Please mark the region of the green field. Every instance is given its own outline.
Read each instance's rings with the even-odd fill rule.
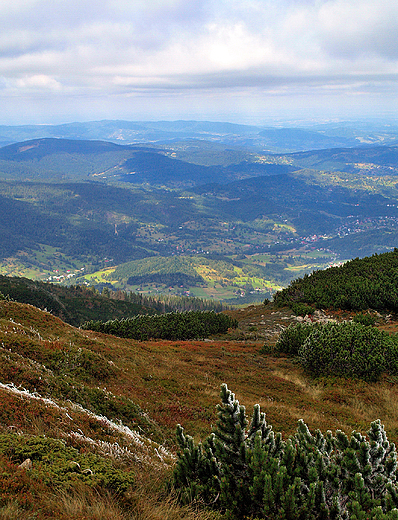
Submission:
[[[85,274],[77,278],[76,282],[99,287],[102,283],[117,289],[137,292],[147,295],[157,296],[161,294],[193,296],[201,298],[213,298],[220,301],[239,300],[242,304],[248,301],[262,301],[284,286],[291,280],[302,274],[327,267],[334,261],[334,256],[323,251],[286,253],[275,255],[271,254],[237,255],[225,256],[221,259],[200,256],[156,257],[139,260]],[[196,277],[193,284],[186,278],[179,280],[178,273],[187,276]],[[171,274],[177,277],[174,282],[170,282]],[[135,277],[134,282],[128,279]]]

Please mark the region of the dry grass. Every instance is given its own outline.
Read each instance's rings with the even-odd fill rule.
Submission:
[[[127,520],[131,517],[126,514],[120,507],[115,499],[108,494],[100,494],[90,489],[85,488],[77,489],[72,492],[59,492],[48,499],[47,504],[48,510],[52,512],[55,518],[62,520],[72,519],[77,520]]]
[[[180,505],[175,497],[168,493],[162,492],[163,483],[152,475],[141,474],[137,488],[133,490],[129,496],[124,499],[125,504],[123,508],[118,504],[117,500],[108,493],[99,493],[87,488],[76,489],[72,492],[59,492],[48,499],[47,508],[53,512],[55,518],[62,520],[72,519],[77,520],[216,520],[216,515],[212,512],[207,512],[191,507]]]
[[[291,371],[288,367],[284,368],[283,367],[274,370],[273,373],[275,376],[280,377],[293,384],[299,388],[308,395],[314,399],[318,399],[322,394],[322,385],[316,383],[310,380],[310,379],[300,372],[295,372]]]
[[[27,512],[20,507],[16,501],[10,501],[2,507],[0,507],[0,520],[34,520],[37,518],[36,514]]]
[[[219,516],[214,512],[207,512],[198,507],[190,506],[182,506],[178,501],[172,492],[166,491],[167,488],[166,483],[169,479],[170,474],[168,470],[159,468],[154,472],[149,473],[143,468],[137,468],[137,472],[136,476],[137,484],[130,497],[130,502],[132,505],[129,512],[129,519],[134,520],[216,520]]]
[[[208,512],[188,506],[182,506],[178,503],[177,499],[169,495],[154,497],[143,493],[142,495],[137,497],[137,502],[129,517],[132,520],[214,520],[217,518],[217,514],[213,512]]]

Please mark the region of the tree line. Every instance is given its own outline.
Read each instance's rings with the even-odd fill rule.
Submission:
[[[113,300],[126,301],[137,304],[145,308],[150,309],[157,313],[181,312],[190,311],[210,311],[221,312],[230,308],[230,307],[217,300],[209,300],[197,297],[188,296],[166,295],[165,294],[159,295],[149,296],[129,291],[117,290],[113,290],[104,285],[99,284],[97,287],[102,287],[101,295]],[[90,288],[95,292],[98,290],[95,288]]]

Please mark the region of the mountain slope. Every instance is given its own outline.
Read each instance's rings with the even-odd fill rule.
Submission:
[[[56,181],[63,180],[98,180],[108,182],[123,182],[175,188],[185,188],[213,182],[223,183],[251,176],[265,175],[290,172],[293,168],[287,165],[280,165],[258,162],[256,155],[237,150],[231,152],[237,163],[230,164],[227,153],[220,164],[203,165],[197,162],[197,152],[189,152],[190,146],[182,145],[184,151],[178,159],[179,145],[162,146],[157,148],[153,146],[124,146],[110,142],[45,138],[13,144],[0,148],[0,178],[19,181],[24,180]],[[200,157],[208,153],[206,143],[199,143]],[[221,158],[222,154],[217,147],[216,157]]]
[[[394,251],[361,259],[357,258],[337,267],[332,267],[323,271],[317,271],[308,276],[294,281],[286,288],[275,295],[274,300],[278,305],[291,305],[298,302],[312,304],[322,308],[339,308],[349,310],[362,310],[373,309],[383,312],[398,312],[398,249],[394,248]]]
[[[396,216],[396,209],[389,206],[390,200],[379,195],[370,194],[365,191],[351,190],[338,186],[328,186],[324,187],[308,183],[292,175],[281,174],[277,176],[264,176],[238,181],[221,186],[217,185],[204,186],[195,188],[195,192],[206,197],[207,204],[213,204],[222,214],[226,214],[233,218],[241,218],[246,221],[253,220],[262,216],[272,217],[278,215],[282,215],[291,222],[300,233],[327,233],[339,226],[346,217],[352,215],[358,218],[371,217],[382,214]]]
[[[384,175],[397,175],[398,146],[364,146],[348,148],[314,149],[310,151],[279,155],[253,153],[249,148],[232,148],[210,145],[204,141],[167,143],[167,145],[123,146],[111,142],[44,138],[14,144],[0,148],[0,178],[17,180],[88,180],[116,181],[138,184],[148,183],[153,186],[165,186],[175,188],[184,188],[203,185],[210,182],[225,183],[251,177],[289,173],[297,169],[306,168],[323,171],[343,171],[349,173],[358,173]]]
[[[44,138],[13,144],[0,148],[0,167],[3,178],[18,180],[35,180],[86,179],[91,176],[119,166],[133,154],[130,148],[103,141],[90,141]]]
[[[0,182],[0,253],[4,262],[1,273],[30,275],[28,271],[47,279],[62,272],[64,276],[75,275],[83,268],[92,272],[108,266],[153,256],[220,254],[224,255],[265,253],[288,250],[300,246],[307,237],[315,234],[320,247],[344,254],[343,258],[357,255],[362,251],[369,254],[395,246],[397,214],[394,182],[379,193],[372,189],[345,188],[344,178],[338,183],[323,183],[322,177],[280,173],[276,175],[266,175],[223,184],[210,184],[184,191],[120,185],[116,186],[97,182],[73,183]]]
[[[178,422],[198,439],[208,436],[216,417],[216,406],[221,384],[227,381],[241,402],[247,403],[249,414],[255,403],[259,403],[270,424],[285,437],[295,431],[298,419],[303,419],[312,430],[364,431],[375,418],[380,417],[391,441],[396,442],[398,419],[396,407],[397,388],[390,380],[373,383],[333,379],[331,384],[314,385],[291,360],[259,353],[262,343],[256,343],[254,329],[264,327],[267,337],[273,337],[292,319],[291,312],[264,305],[234,312],[242,322],[240,341],[166,342],[139,342],[75,329],[48,313],[31,306],[2,300],[0,306],[0,468],[1,514],[7,505],[9,518],[24,518],[34,515],[39,520],[51,518],[84,520],[97,518],[93,504],[101,505],[103,518],[126,520],[133,516],[154,520],[160,517],[186,520],[215,519],[209,512],[204,515],[181,508],[163,491],[174,463],[175,427]],[[29,458],[32,464],[19,468]]]
[[[398,145],[393,146],[371,146],[351,148],[346,148],[328,149],[296,153],[287,155],[294,165],[305,168],[311,168],[321,170],[329,170],[350,172],[354,173],[360,171],[366,172],[367,174],[390,175],[396,175],[398,172]]]

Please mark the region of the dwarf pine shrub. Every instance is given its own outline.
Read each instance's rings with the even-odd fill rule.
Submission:
[[[376,323],[376,317],[368,313],[364,314],[365,313],[359,313],[353,316],[353,322],[363,324],[361,325],[370,326],[374,326]]]
[[[377,381],[383,372],[393,375],[398,374],[398,335],[391,335],[378,329],[358,322],[345,322],[341,323],[300,323],[290,326],[282,331],[273,350],[293,356],[297,356],[300,363],[309,375],[317,377],[330,375],[363,379],[369,381]]]
[[[291,306],[292,311],[295,315],[300,316],[312,315],[315,311],[314,307],[311,306],[304,303],[293,303]]]
[[[355,323],[347,322],[343,323],[331,323],[315,329],[308,336],[298,351],[299,360],[304,369],[313,376],[332,375],[351,377],[355,377],[370,381],[377,381],[383,372],[396,373],[398,366],[396,359],[397,355],[396,341],[386,333],[375,328]]]
[[[282,331],[275,345],[275,350],[282,353],[292,356],[294,356],[298,354],[299,349],[304,343],[308,336],[313,332],[315,328],[319,327],[319,324],[305,323],[300,323],[296,324],[293,324],[288,327]]]
[[[221,389],[221,403],[218,407],[218,419],[212,434],[202,443],[196,444],[191,436],[185,435],[182,426],[177,426],[177,438],[180,450],[173,477],[173,483],[183,501],[200,501],[210,508],[219,510],[229,518],[302,520],[398,520],[398,499],[397,456],[394,444],[388,441],[383,425],[378,419],[372,423],[367,436],[355,431],[348,436],[340,430],[334,435],[329,431],[324,435],[318,430],[313,435],[303,421],[299,421],[296,433],[285,441],[266,423],[265,416],[256,404],[250,423],[247,419],[244,407],[239,404],[234,395],[224,383]]]
[[[96,321],[90,321],[83,324],[82,328],[117,336],[145,341],[151,339],[179,340],[200,339],[216,334],[223,334],[227,332],[229,328],[235,328],[239,325],[236,320],[225,314],[212,311],[188,311],[186,312],[176,312],[159,315],[141,315],[120,320],[110,320],[106,322]]]

